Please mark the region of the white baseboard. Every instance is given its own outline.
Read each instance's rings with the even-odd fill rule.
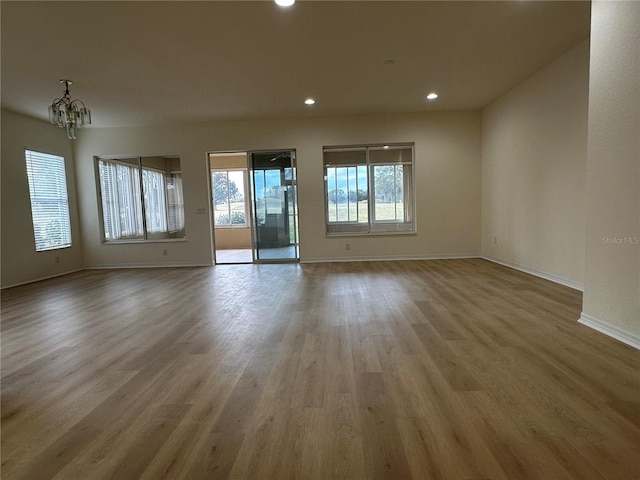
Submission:
[[[147,263],[133,264],[114,264],[94,265],[85,267],[86,270],[111,269],[127,269],[150,268],[169,268],[192,267],[209,267],[213,265],[212,263],[208,263],[194,262],[192,263],[176,262],[174,263],[148,264]]]
[[[408,255],[386,256],[381,257],[375,256],[358,256],[342,257],[304,258],[300,260],[300,263],[326,263],[349,262],[378,261],[389,261],[412,260],[462,259],[475,258],[480,258],[480,254],[432,254],[430,255]]]
[[[517,264],[486,255],[480,255],[483,259],[511,268],[521,271],[525,273],[557,283],[579,291],[584,291],[584,286],[576,282],[557,276],[549,274]]]
[[[628,345],[640,350],[640,337],[621,329],[602,320],[595,318],[584,313],[582,313],[578,323],[580,323]]]
[[[121,264],[95,265],[71,270],[51,275],[21,280],[4,284],[0,288],[0,290],[28,284],[50,279],[85,270],[113,269],[142,268],[160,268],[165,267],[169,268],[188,267],[209,267],[213,265],[210,263],[177,263],[151,264]]]
[[[83,268],[74,269],[69,271],[62,272],[51,275],[21,280],[15,282],[11,282],[7,284],[3,284],[0,289],[5,289],[37,282],[54,278],[59,277],[73,273],[84,270]]]

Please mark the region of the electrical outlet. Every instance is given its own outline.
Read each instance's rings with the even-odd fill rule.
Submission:
[[[55,259],[55,263],[58,264],[60,263],[60,259],[59,256],[56,256]]]
[[[495,236],[493,238],[493,243],[496,244],[498,243],[498,238],[499,237]]]
[[[350,249],[351,251],[351,247],[350,243],[346,243],[345,246],[345,250],[349,251]]]
[[[163,256],[167,256],[168,255],[168,251],[169,250],[165,249],[163,251]]]

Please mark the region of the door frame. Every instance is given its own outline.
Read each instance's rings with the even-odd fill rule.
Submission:
[[[297,201],[298,197],[297,186],[297,157],[295,148],[284,148],[280,149],[271,149],[247,150],[247,165],[249,189],[250,198],[249,205],[251,220],[252,254],[253,263],[257,264],[268,263],[296,263],[300,262],[299,242],[299,231],[298,206]],[[254,172],[252,157],[257,154],[277,154],[289,151],[290,157],[290,167],[292,170],[292,183],[294,199],[292,203],[294,212],[293,211],[294,258],[280,258],[264,259],[258,258],[257,217],[255,206],[256,199],[255,195]],[[290,222],[288,217],[285,222]]]
[[[299,217],[298,202],[297,167],[296,148],[284,148],[279,149],[236,150],[215,150],[207,151],[206,156],[209,190],[209,197],[212,240],[211,244],[212,250],[213,264],[218,265],[217,256],[214,196],[211,172],[212,168],[211,155],[230,154],[246,154],[246,162],[245,195],[249,195],[246,205],[247,224],[250,230],[251,244],[251,264],[272,263],[300,263]],[[291,182],[294,198],[292,202],[293,206],[294,250],[295,254],[294,258],[270,259],[262,259],[258,258],[257,232],[254,190],[254,172],[252,158],[252,154],[267,154],[272,153],[276,154],[289,151],[291,158],[292,178]],[[228,264],[246,264],[246,262],[231,262]],[[285,220],[289,223],[289,217]]]

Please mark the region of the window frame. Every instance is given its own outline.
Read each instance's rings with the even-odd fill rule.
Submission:
[[[68,248],[72,247],[73,241],[71,222],[66,164],[64,156],[56,154],[38,151],[25,148],[24,152],[25,164],[25,169],[29,194],[31,217],[31,224],[33,228],[34,247],[36,252],[43,252]],[[65,218],[57,217],[53,218],[54,221],[61,221],[61,238],[62,242],[46,247],[39,247],[38,236],[36,231],[39,227],[38,222],[34,216],[34,207],[44,201],[48,203],[53,202],[57,205],[58,213],[62,213]],[[44,162],[47,160],[54,160],[61,163],[61,169],[54,178],[61,178],[63,182],[55,184],[55,190],[62,195],[51,198],[47,198],[41,195],[33,189],[35,182],[31,174],[35,166],[31,163],[35,161],[37,156],[41,157],[39,161]],[[51,176],[47,176],[46,179],[51,179]],[[60,168],[59,164],[56,168]]]
[[[415,143],[410,142],[402,143],[349,145],[343,146],[323,146],[324,203],[325,213],[325,236],[368,236],[417,234],[415,188]],[[365,166],[367,191],[366,205],[367,215],[366,222],[360,221],[357,212],[355,221],[339,221],[330,219],[330,202],[329,169],[335,169],[333,177],[337,176],[337,168],[356,168],[356,173],[361,166]],[[396,219],[376,219],[376,192],[375,167],[394,166],[394,183],[395,213]],[[383,152],[396,150],[410,151],[410,158],[406,159],[404,154],[400,152],[398,161],[382,161],[378,159],[372,159],[371,152]],[[397,175],[396,170],[398,166],[402,166],[402,179],[403,221],[397,221]],[[326,154],[351,152],[356,156],[364,153],[364,158],[359,161],[331,161]],[[350,189],[347,189],[347,204],[349,204]],[[359,189],[356,179],[356,203]],[[338,183],[336,179],[335,186],[336,191]],[[357,205],[356,212],[361,208]]]
[[[175,206],[182,207],[182,214],[178,215],[182,228],[178,230],[171,230],[169,196],[167,191],[168,177],[167,172],[151,166],[144,166],[144,160],[161,158],[168,159],[179,159],[181,168],[169,170],[171,178],[178,173],[182,181],[182,160],[180,156],[175,154],[167,155],[150,155],[142,156],[136,155],[98,156],[94,157],[96,187],[97,191],[98,212],[100,220],[101,244],[144,243],[186,241],[184,197],[184,188],[180,187],[182,198]],[[107,239],[103,205],[104,197],[101,180],[100,169],[100,162],[126,166],[136,170],[137,180],[133,181],[135,192],[138,196],[136,204],[140,206],[140,211],[136,212],[136,216],[140,216],[142,233],[125,236],[114,239]],[[147,212],[145,204],[145,187],[142,172],[146,170],[161,173],[163,177],[164,199],[164,212],[166,227],[166,231],[158,232],[150,232],[147,225]],[[182,232],[181,236],[172,237],[171,234],[179,234]],[[136,163],[129,162],[136,159]]]

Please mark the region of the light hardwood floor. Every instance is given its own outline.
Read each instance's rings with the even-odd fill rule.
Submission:
[[[89,271],[2,291],[2,479],[13,479],[353,479],[638,480],[640,469],[640,352],[577,323],[581,308],[581,293],[480,259],[326,264],[248,265],[202,268]]]

